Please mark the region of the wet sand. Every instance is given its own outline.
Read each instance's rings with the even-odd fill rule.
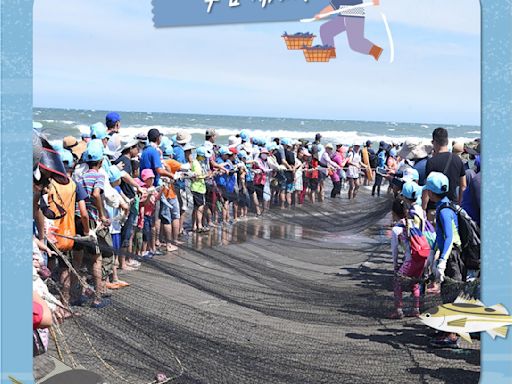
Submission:
[[[262,218],[239,222],[229,227],[216,229],[208,235],[193,235],[186,246],[175,253],[157,257],[143,264],[140,270],[122,276],[132,286],[114,292],[111,306],[101,310],[81,308],[82,317],[65,323],[61,328],[65,336],[57,337],[67,365],[72,365],[70,355],[80,364],[103,375],[108,383],[148,383],[160,371],[169,376],[182,372],[176,383],[441,383],[449,382],[478,383],[480,360],[479,341],[464,345],[464,350],[434,350],[427,346],[432,331],[415,319],[396,321],[385,318],[393,310],[392,269],[389,247],[390,198],[372,198],[364,188],[355,202],[349,203],[343,190],[343,198],[283,211],[276,208]],[[437,298],[427,297],[424,309],[440,304]],[[410,303],[409,294],[405,293],[405,304]],[[67,343],[71,354],[65,351]]]

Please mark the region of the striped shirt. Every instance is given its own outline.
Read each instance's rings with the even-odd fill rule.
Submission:
[[[99,214],[98,210],[94,204],[94,199],[92,196],[94,189],[99,188],[103,193],[104,187],[104,175],[93,169],[89,169],[83,174],[78,182],[82,185],[85,190],[87,194],[87,198],[85,200],[87,210],[90,217],[93,221],[97,221],[99,218]],[[77,216],[81,216],[78,208],[75,213]]]

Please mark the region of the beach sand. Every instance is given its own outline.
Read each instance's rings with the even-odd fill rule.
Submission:
[[[479,379],[480,359],[479,341],[463,344],[464,350],[435,350],[428,347],[429,337],[434,333],[417,319],[389,320],[385,317],[393,310],[392,267],[389,244],[390,216],[390,198],[372,198],[364,187],[355,202],[348,202],[343,190],[343,198],[286,210],[273,210],[262,218],[239,222],[228,228],[218,228],[209,235],[193,235],[186,246],[175,253],[157,257],[143,264],[140,270],[121,276],[132,285],[113,293],[112,306],[99,310],[81,308],[82,317],[68,321],[60,327],[65,336],[57,336],[66,364],[73,365],[65,348],[67,344],[76,363],[99,373],[110,383],[149,383],[157,372],[163,372],[168,376],[182,374],[174,383],[441,383],[449,382],[477,383]],[[424,308],[430,308],[440,303],[439,298],[427,297]],[[410,303],[409,294],[405,293],[405,306]]]

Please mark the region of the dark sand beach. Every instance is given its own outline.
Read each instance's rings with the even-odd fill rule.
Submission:
[[[157,372],[179,376],[173,382],[180,383],[478,383],[480,368],[480,346],[477,340],[460,350],[434,350],[427,346],[432,331],[416,319],[390,320],[385,318],[393,310],[392,269],[388,233],[390,229],[390,199],[373,199],[363,187],[356,201],[350,203],[343,192],[343,198],[284,211],[274,209],[262,218],[239,222],[228,228],[219,228],[207,235],[193,235],[186,246],[175,253],[157,257],[143,264],[141,269],[122,276],[132,285],[114,293],[111,306],[100,310],[80,308],[81,318],[66,321],[60,328],[63,334],[56,336],[65,363],[71,367],[75,364],[100,373],[108,383],[150,383]],[[438,298],[428,296],[423,308],[433,307],[441,302]],[[58,356],[54,348],[50,354]],[[410,303],[406,292],[405,303]]]

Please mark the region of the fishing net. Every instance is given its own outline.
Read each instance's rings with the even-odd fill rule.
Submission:
[[[452,382],[477,383],[479,379],[479,343],[468,344],[462,353],[429,350],[427,344],[432,332],[416,319],[399,322],[385,319],[393,309],[393,273],[388,241],[390,200],[373,199],[364,190],[354,202],[337,199],[287,210],[273,210],[262,218],[249,220],[216,229],[209,234],[195,235],[176,253],[158,257],[144,263],[140,269],[120,277],[132,285],[113,293],[112,305],[103,309],[77,308],[82,316],[68,320],[59,327],[49,353],[61,359],[69,366],[79,366],[99,373],[109,383],[151,383],[156,373],[161,371],[173,383],[315,383]],[[423,308],[430,308],[440,304],[439,296],[425,296]],[[412,302],[406,296],[405,307]]]

